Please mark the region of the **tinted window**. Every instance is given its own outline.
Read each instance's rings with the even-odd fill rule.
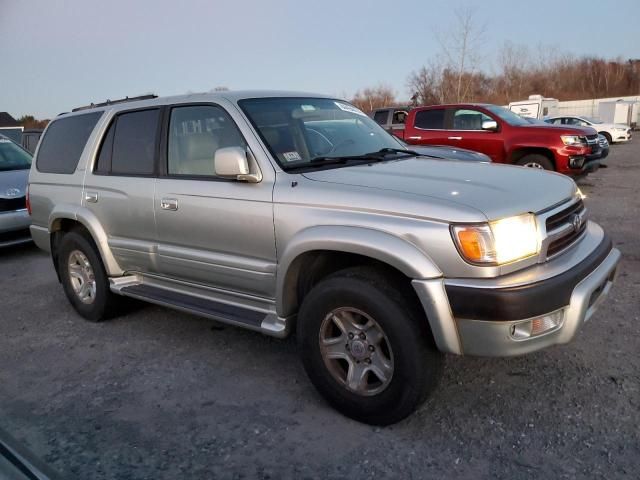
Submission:
[[[63,118],[53,121],[47,130],[38,153],[36,166],[39,171],[48,173],[69,174],[74,172],[86,143],[102,112],[94,112],[90,113]]]
[[[231,147],[239,147],[246,148],[246,144],[236,125],[226,111],[216,106],[187,106],[172,108],[169,128],[168,151],[168,173],[172,175],[182,175],[215,176],[214,159],[215,152],[220,148]]]
[[[126,113],[118,115],[115,127],[113,143],[111,172],[115,174],[130,175],[146,175],[154,173],[155,155],[159,113],[159,109],[153,109]]]
[[[111,170],[111,162],[113,146],[113,141],[116,121],[114,120],[111,124],[104,138],[98,154],[96,165],[94,169],[95,173],[108,174]]]
[[[381,125],[385,125],[387,123],[388,115],[389,110],[383,110],[381,111],[377,111],[374,115],[374,121]]]
[[[415,126],[419,128],[426,129],[444,129],[444,125],[445,109],[434,109],[432,110],[423,110],[416,112],[415,121]]]
[[[453,119],[453,129],[458,130],[482,130],[482,123],[485,121],[492,121],[493,119],[480,111],[467,109],[459,109],[455,111]]]

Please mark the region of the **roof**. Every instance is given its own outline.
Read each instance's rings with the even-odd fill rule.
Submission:
[[[470,103],[463,103],[441,104],[427,105],[415,107],[414,110],[426,109],[439,108],[462,108],[471,107],[469,108],[477,107],[481,107],[486,108],[490,106],[495,106],[494,104],[484,103],[476,103],[472,102]]]
[[[19,124],[9,113],[5,112],[0,112],[0,127],[16,127],[20,126]]]
[[[121,102],[105,105],[96,106],[96,108],[83,108],[76,112],[60,114],[64,116],[87,113],[92,111],[117,110],[124,110],[176,103],[199,102],[214,102],[222,99],[233,102],[245,99],[254,98],[285,97],[294,97],[335,98],[335,97],[323,94],[303,92],[270,90],[247,90],[243,91],[224,91],[204,93],[196,93],[176,96],[164,97],[158,97],[150,99]]]

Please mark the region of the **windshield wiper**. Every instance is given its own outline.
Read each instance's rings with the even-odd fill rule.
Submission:
[[[384,160],[384,157],[391,154],[397,154],[401,153],[406,154],[409,156],[418,156],[421,154],[410,150],[390,148],[384,148],[374,152],[367,153],[360,155],[333,157],[316,157],[310,160],[311,164],[321,163],[324,164],[346,163],[350,161],[380,161]]]
[[[332,157],[322,156],[312,158],[308,163],[289,167],[289,169],[301,169],[318,166],[344,164],[353,162],[360,163],[368,163],[384,161],[386,156],[392,154],[399,154],[401,153],[409,155],[407,157],[420,156],[420,154],[412,150],[389,148],[383,148],[381,150],[360,155]]]

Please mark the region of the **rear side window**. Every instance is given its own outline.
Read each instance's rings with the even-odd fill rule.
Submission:
[[[373,118],[375,122],[381,125],[385,125],[387,122],[389,110],[376,111]]]
[[[423,129],[444,129],[445,109],[433,109],[431,110],[421,110],[416,112],[415,119],[415,127]]]
[[[85,145],[98,120],[102,116],[102,112],[94,112],[55,120],[49,127],[43,139],[38,153],[36,165],[38,171],[46,173],[65,174],[72,174],[76,168]]]
[[[154,173],[158,129],[159,109],[153,109],[124,113],[117,116],[113,138],[111,161],[111,173],[117,175],[149,175]],[[99,157],[98,168],[102,167]]]

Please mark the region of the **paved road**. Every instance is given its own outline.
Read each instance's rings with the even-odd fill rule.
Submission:
[[[640,141],[634,143],[613,147],[608,167],[582,182],[593,217],[607,228],[624,255],[621,274],[609,300],[571,344],[515,359],[448,358],[446,374],[438,390],[421,410],[399,425],[380,429],[347,420],[329,408],[312,388],[299,364],[293,340],[279,341],[165,309],[147,306],[106,324],[91,324],[78,318],[67,303],[47,256],[30,246],[0,252],[0,423],[68,478],[90,479],[289,478],[461,478],[637,478],[640,467],[640,232]]]

